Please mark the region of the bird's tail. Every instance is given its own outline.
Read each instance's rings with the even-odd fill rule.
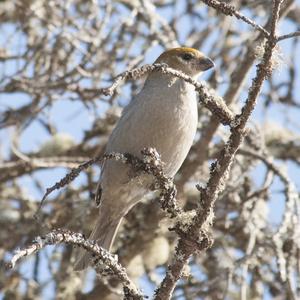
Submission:
[[[109,251],[110,251],[113,242],[117,232],[119,226],[121,222],[122,216],[118,219],[114,220],[109,220],[107,217],[101,216],[98,220],[96,225],[89,238],[91,240],[96,240],[98,245],[103,248]],[[80,271],[88,267],[89,261],[91,258],[91,254],[84,250],[83,250],[74,266],[75,271]]]

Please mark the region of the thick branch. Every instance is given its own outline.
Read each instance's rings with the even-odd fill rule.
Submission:
[[[254,108],[263,83],[266,78],[271,72],[271,61],[273,50],[276,44],[276,40],[275,33],[281,1],[275,1],[272,12],[271,31],[270,35],[264,47],[264,55],[260,65],[258,63],[256,75],[249,90],[249,94],[241,114],[237,116],[235,122],[231,124],[232,128],[230,138],[219,156],[216,162],[211,165],[211,174],[208,182],[206,188],[200,188],[200,204],[192,223],[187,230],[185,235],[181,236],[177,245],[174,258],[168,269],[167,273],[156,293],[155,300],[166,300],[171,298],[176,283],[182,275],[182,271],[190,256],[198,250],[205,250],[210,244],[209,239],[205,233],[205,227],[209,225],[213,218],[213,212],[214,204],[219,193],[223,190],[226,179],[227,179],[234,156],[242,141],[246,133],[245,128],[247,122]],[[194,243],[187,242],[186,236],[188,236]]]

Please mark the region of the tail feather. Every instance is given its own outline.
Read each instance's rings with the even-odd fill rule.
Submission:
[[[103,248],[109,251],[110,251],[113,242],[115,237],[122,218],[116,220],[110,221],[108,221],[103,218],[99,218],[96,225],[89,238],[91,240],[96,240],[98,245]],[[89,262],[91,258],[91,254],[84,250],[81,251],[83,252],[79,255],[79,259],[76,262],[74,267],[75,271],[80,271],[88,267]]]

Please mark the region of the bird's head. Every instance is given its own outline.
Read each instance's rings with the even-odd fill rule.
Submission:
[[[177,47],[179,48],[174,48],[166,51],[159,56],[155,62],[156,63],[166,63],[170,67],[180,71],[194,78],[199,76],[203,72],[215,66],[212,60],[206,56],[201,52],[195,49],[186,47]]]

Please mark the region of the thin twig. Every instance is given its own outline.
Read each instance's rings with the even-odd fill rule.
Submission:
[[[199,95],[200,102],[216,116],[218,117],[221,123],[225,125],[229,125],[233,119],[234,116],[221,97],[211,94],[206,84],[200,83],[189,76],[182,72],[169,67],[165,64],[154,64],[150,65],[146,65],[134,69],[129,71],[126,71],[120,74],[115,78],[113,83],[110,87],[104,88],[97,90],[97,96],[101,95],[112,96],[117,88],[118,88],[123,81],[128,80],[137,79],[142,77],[151,72],[161,72],[164,74],[169,74],[181,79],[193,85],[198,93]]]
[[[279,42],[283,40],[291,38],[298,37],[300,36],[300,31],[296,31],[291,33],[283,35],[282,35],[277,38],[277,42]]]
[[[250,25],[257,30],[258,30],[263,33],[263,34],[267,39],[269,36],[269,32],[261,26],[257,24],[252,20],[248,18],[241,13],[235,9],[235,7],[229,4],[215,0],[200,0],[203,2],[207,5],[221,12],[226,15],[231,16],[235,16],[236,18],[241,20]]]
[[[141,150],[142,158],[139,158],[129,153],[123,153],[125,154],[114,152],[105,154],[94,158],[81,164],[76,168],[73,169],[59,181],[47,189],[40,203],[36,216],[38,219],[38,214],[46,198],[55,190],[61,189],[78,177],[80,173],[95,164],[101,164],[107,160],[115,160],[130,165],[137,176],[142,172],[153,176],[153,187],[160,192],[159,200],[163,209],[169,214],[170,218],[176,217],[182,213],[182,209],[177,205],[176,198],[176,188],[173,182],[173,180],[165,175],[163,169],[163,163],[161,160],[160,156],[156,150],[152,148],[146,148]]]

